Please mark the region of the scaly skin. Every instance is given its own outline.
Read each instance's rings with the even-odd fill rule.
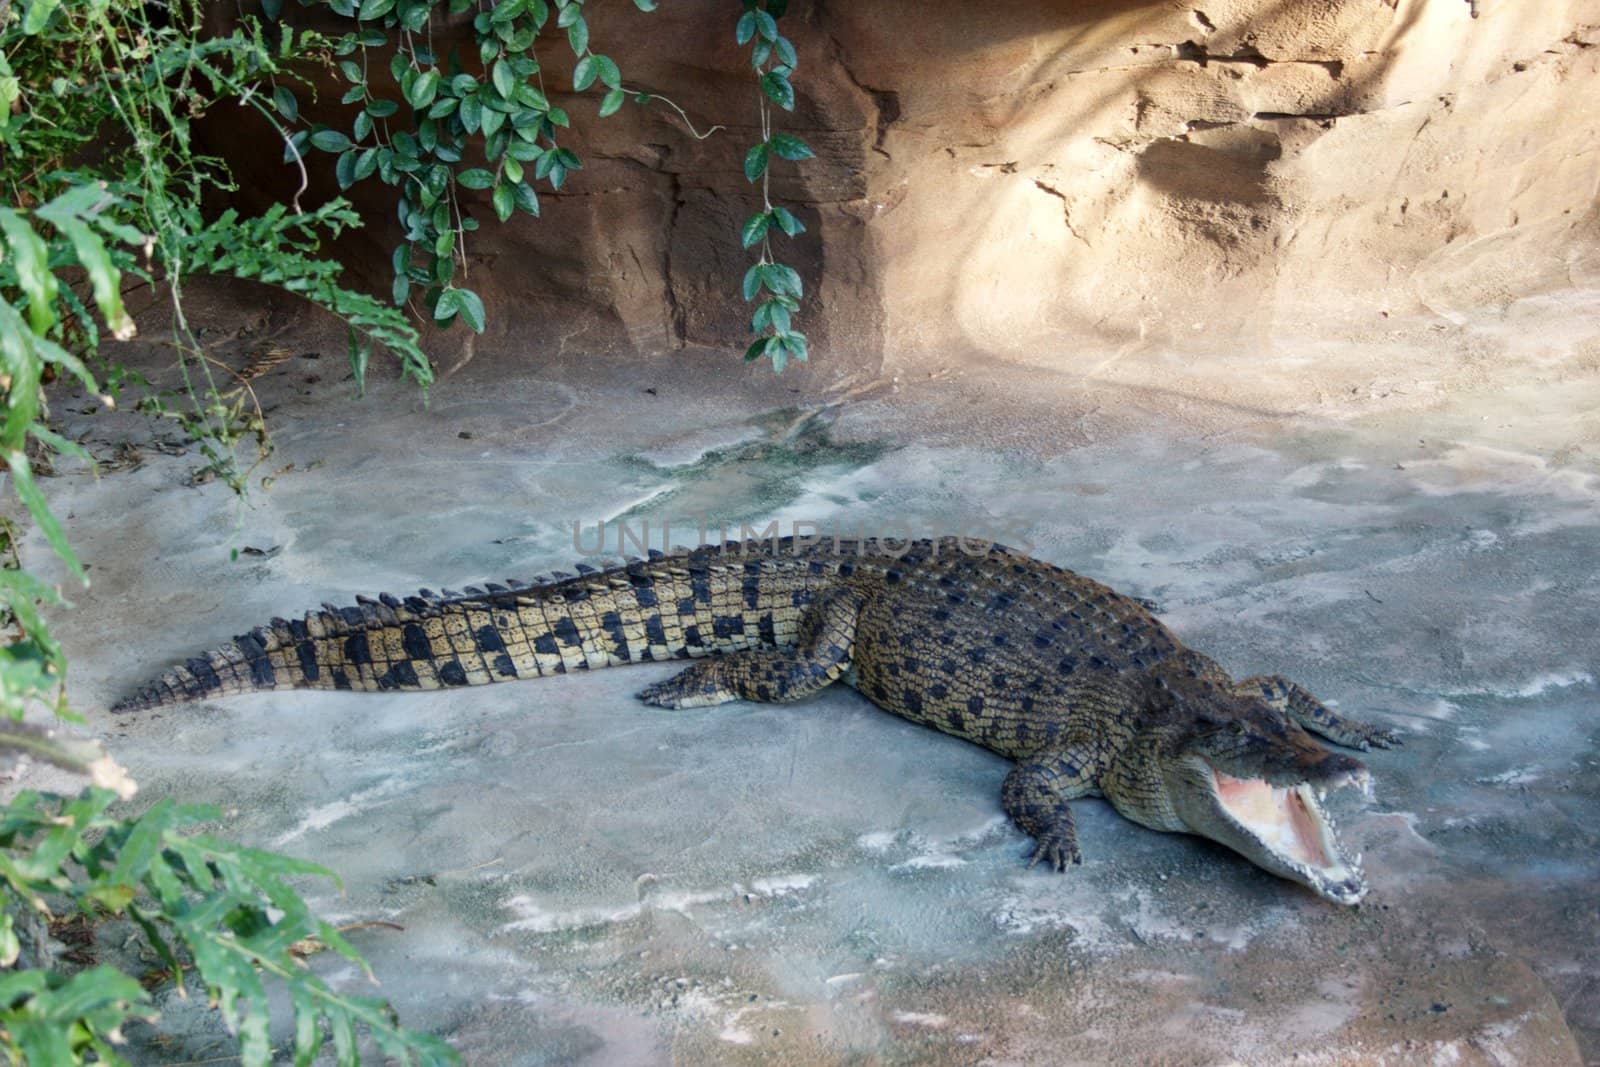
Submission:
[[[1223,780],[1279,786],[1285,810],[1299,804],[1305,825],[1325,823],[1312,789],[1365,779],[1360,763],[1322,748],[1306,731],[1358,748],[1396,743],[1393,733],[1339,717],[1294,683],[1271,676],[1235,682],[1210,659],[1187,648],[1139,602],[1079,575],[995,545],[976,555],[955,539],[888,545],[872,541],[768,539],[712,547],[515,586],[369,600],[266,626],[170,671],[112,710],[131,711],[243,692],[287,688],[411,690],[478,684],[635,662],[711,656],[639,694],[648,703],[682,709],[737,700],[792,702],[843,679],[888,711],[976,743],[1017,762],[1001,789],[1005,811],[1037,843],[1033,858],[1061,869],[1080,860],[1069,799],[1105,795],[1124,816],[1157,830],[1200,832],[1336,901],[1353,903],[1365,890],[1358,867],[1343,857],[1328,825],[1317,863],[1280,855],[1220,801]]]

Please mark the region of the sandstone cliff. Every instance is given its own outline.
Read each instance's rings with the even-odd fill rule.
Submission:
[[[1338,394],[1481,379],[1491,365],[1530,365],[1557,375],[1596,369],[1600,263],[1595,197],[1600,160],[1600,1],[1513,3],[1500,0],[1320,0],[895,2],[796,2],[783,24],[800,51],[797,110],[781,126],[808,139],[820,158],[777,168],[775,191],[811,228],[794,246],[810,292],[802,323],[827,371],[918,372],[996,359],[1105,380],[1205,391],[1212,374],[1257,382],[1265,402],[1307,404]],[[755,135],[756,95],[723,2],[674,0],[647,17],[625,4],[596,5],[590,23],[631,84],[669,95],[714,136],[697,141],[669,108],[629,106],[611,120],[596,120],[597,94],[558,100],[572,112],[585,165],[559,194],[543,193],[544,217],[492,225],[474,236],[471,284],[487,297],[492,324],[479,353],[667,352],[687,346],[741,346],[747,312],[735,290],[747,260],[735,234],[755,202],[738,162]],[[211,131],[267,196],[292,183],[256,130],[231,123]],[[352,248],[382,286],[391,242],[382,188],[360,190],[374,223]],[[570,54],[555,40],[541,51],[549,86],[569,85]]]

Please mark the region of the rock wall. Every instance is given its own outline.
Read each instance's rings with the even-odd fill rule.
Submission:
[[[838,370],[904,370],[996,359],[1093,376],[1157,381],[1168,370],[1258,355],[1314,364],[1318,346],[1334,340],[1383,348],[1411,330],[1472,325],[1474,351],[1538,357],[1550,341],[1529,334],[1555,307],[1587,313],[1600,301],[1595,199],[1600,143],[1600,0],[1195,0],[1195,4],[1120,0],[886,0],[872,3],[796,2],[782,24],[800,51],[797,112],[778,121],[813,144],[817,160],[776,166],[774,191],[811,229],[791,246],[810,293],[802,320],[817,359]],[[628,84],[667,95],[713,136],[697,140],[667,106],[632,107],[598,121],[598,94],[565,98],[585,166],[558,196],[541,191],[544,218],[487,226],[472,238],[471,283],[486,295],[493,324],[478,349],[567,354],[742,346],[747,311],[736,291],[748,258],[737,242],[737,226],[757,202],[738,165],[756,135],[756,93],[724,2],[677,0],[646,16],[619,2],[590,12],[596,47],[618,58]],[[274,197],[294,184],[275,157],[260,158],[261,131],[231,120],[210,135],[247,168],[249,186]],[[385,285],[391,211],[376,188],[361,193],[375,223],[348,248]],[[556,40],[542,50],[548,87],[570,85],[570,53]],[[1561,358],[1596,348],[1581,313],[1567,318]]]

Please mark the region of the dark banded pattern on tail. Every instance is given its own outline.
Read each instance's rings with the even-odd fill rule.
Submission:
[[[360,598],[353,608],[330,605],[297,620],[279,619],[173,668],[111,709],[116,712],[136,711],[240,693],[280,689],[419,690],[481,684],[642,661],[672,659],[794,643],[801,612],[840,569],[854,566],[848,553],[821,561],[811,554],[795,555],[787,539],[712,546],[683,555],[660,555],[603,571],[580,565],[578,576],[558,573],[521,585],[495,585],[405,597]]]

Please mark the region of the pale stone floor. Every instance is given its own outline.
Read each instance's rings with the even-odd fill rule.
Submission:
[[[380,380],[357,402],[332,349],[316,362],[297,355],[260,382],[283,471],[241,507],[221,485],[186,486],[199,460],[148,446],[168,430],[57,400],[56,413],[104,459],[132,439],[143,462],[95,477],[65,469],[47,485],[96,581],[57,622],[74,664],[74,701],[142,785],[139,804],[167,796],[222,806],[227,834],[333,865],[347,891],[311,886],[316,905],[338,922],[393,921],[352,935],[409,1024],[447,1035],[473,1064],[1600,1063],[1600,681],[1600,486],[1594,449],[1597,389],[1535,387],[1364,417],[1159,418],[1139,397],[1064,378],[985,371],[867,394],[806,418],[829,392],[807,379],[749,378],[733,359],[700,353],[629,367],[471,365],[421,406],[410,387]],[[573,562],[571,522],[618,517],[1004,527],[1039,556],[1157,601],[1177,634],[1239,673],[1283,672],[1345,710],[1405,730],[1405,748],[1369,757],[1376,793],[1335,801],[1347,841],[1364,852],[1374,891],[1359,909],[1336,908],[1197,838],[1149,833],[1092,800],[1077,805],[1086,864],[1063,877],[1024,867],[1025,842],[1000,816],[1001,758],[882,713],[845,688],[792,707],[744,705],[670,714],[635,703],[630,694],[676,668],[657,665],[425,695],[273,694],[114,720],[103,709],[146,675],[260,622],[332,600],[529,575]],[[166,1039],[136,1035],[140,1060],[172,1064],[226,1055],[228,1043],[199,1003],[164,996]],[[369,987],[340,960],[314,964],[352,991]]]

